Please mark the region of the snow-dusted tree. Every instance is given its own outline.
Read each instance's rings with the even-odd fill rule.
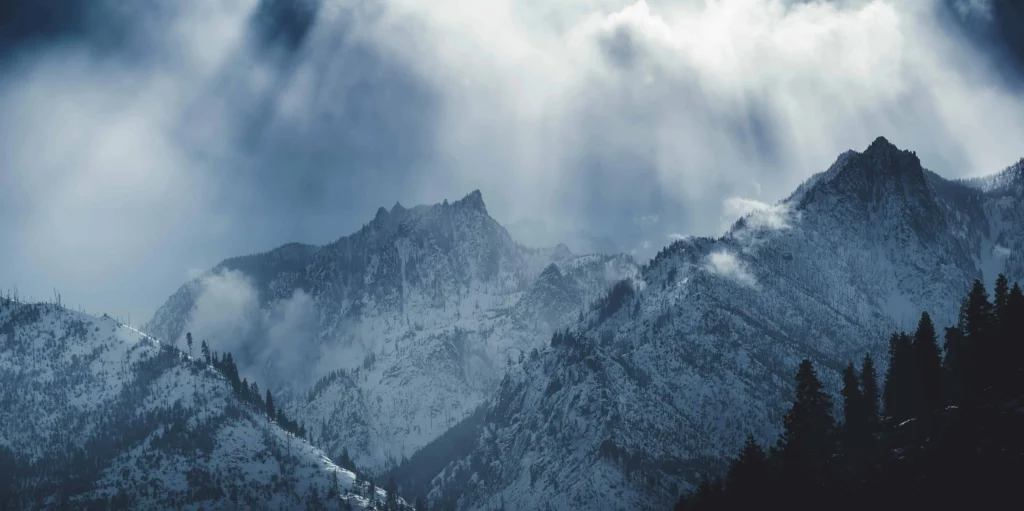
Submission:
[[[274,420],[275,416],[275,410],[273,398],[271,393],[269,389],[266,392],[266,396],[265,400],[267,415],[270,420]]]

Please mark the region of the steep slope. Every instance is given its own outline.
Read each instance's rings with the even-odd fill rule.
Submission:
[[[609,284],[639,271],[627,256],[575,256],[564,245],[549,249],[528,249],[514,242],[503,227],[489,216],[479,190],[458,201],[429,206],[381,208],[373,220],[357,232],[325,246],[286,245],[268,253],[226,260],[206,275],[186,284],[160,308],[146,330],[162,339],[179,340],[186,330],[217,345],[219,335],[201,320],[215,281],[242,282],[243,296],[253,296],[251,305],[236,313],[218,308],[219,321],[235,313],[245,323],[229,337],[244,339],[235,352],[241,367],[287,398],[286,409],[305,422],[314,438],[336,457],[347,451],[360,466],[380,468],[410,455],[475,409],[496,387],[504,371],[546,340],[552,331],[578,319],[581,310]],[[302,321],[274,319],[298,316]]]
[[[981,263],[986,272],[986,277],[989,283],[1004,265],[1007,274],[1017,276],[1024,275],[1024,237],[1020,227],[1024,222],[1024,158],[1020,161],[999,173],[985,178],[965,180],[962,183],[981,192],[985,198],[981,203],[987,221],[988,235],[984,242],[981,258]]]
[[[106,317],[96,318],[49,304],[27,305],[0,299],[0,457],[4,458],[0,503],[16,509],[82,508],[149,509],[291,509],[322,505],[322,509],[363,509],[370,499],[354,489],[355,475],[329,461],[322,452],[288,433],[235,397],[228,382],[209,366]]]
[[[970,281],[1005,271],[1014,281],[1024,276],[1009,258],[993,259],[993,246],[1007,247],[1024,234],[1024,222],[1000,221],[1016,214],[1024,198],[1018,188],[995,187],[991,190],[944,180],[922,168],[916,156],[879,138],[863,152],[844,152],[830,169],[811,178],[788,199],[742,218],[720,239],[689,239],[674,243],[643,268],[639,281],[619,284],[577,324],[578,336],[565,339],[507,375],[493,400],[474,452],[449,466],[435,481],[431,499],[442,506],[463,509],[585,509],[670,508],[679,490],[695,482],[696,468],[713,466],[736,451],[748,431],[764,442],[773,441],[785,405],[791,398],[791,371],[803,357],[813,359],[826,383],[837,386],[840,367],[870,351],[880,362],[889,331],[911,327],[924,309],[942,326],[953,322]]]

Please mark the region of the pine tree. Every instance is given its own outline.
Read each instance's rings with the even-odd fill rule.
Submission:
[[[385,502],[385,507],[390,511],[396,511],[399,509],[398,502],[398,490],[395,482],[394,477],[390,477],[385,488],[386,495]]]
[[[233,389],[237,394],[241,394],[241,382],[237,367],[230,352],[227,352],[222,358],[219,365],[219,368],[231,384]]]
[[[318,510],[323,508],[323,503],[321,502],[317,485],[313,483],[310,488],[310,494],[307,506],[307,509]]]
[[[989,300],[986,289],[981,281],[976,279],[968,296],[965,314],[964,332],[967,340],[964,360],[967,389],[971,396],[977,396],[991,385],[992,381],[990,369],[997,358],[993,344],[993,307]]]
[[[1005,313],[1001,319],[1001,323],[1004,334],[1005,358],[1009,361],[1008,370],[1007,386],[1011,394],[1019,395],[1024,394],[1024,295],[1019,284],[1015,283],[1008,295]]]
[[[211,364],[211,353],[209,347],[205,339],[201,343],[201,352],[204,359],[207,364]]]
[[[338,476],[336,471],[332,471],[332,479],[327,492],[326,497],[329,501],[331,501],[339,497],[339,481]]]
[[[189,351],[189,355],[191,358],[192,354],[193,338],[191,332],[188,332],[186,336],[186,341]]]
[[[704,474],[701,481],[691,499],[691,509],[696,510],[711,510],[723,508],[723,487],[721,481],[715,479]]]
[[[944,346],[945,354],[943,361],[944,392],[947,402],[958,405],[963,403],[966,399],[967,389],[968,372],[966,367],[969,349],[966,336],[960,326],[946,328]]]
[[[919,388],[919,379],[916,373],[916,360],[911,337],[904,333],[894,333],[890,339],[889,351],[890,361],[883,391],[885,414],[898,424],[912,417],[915,412],[915,396],[920,395]]]
[[[872,358],[870,354],[866,354],[862,364],[860,380],[862,388],[862,401],[865,424],[867,434],[872,435],[878,432],[880,425],[880,419],[879,404],[880,394],[877,373]]]
[[[941,352],[937,341],[935,329],[928,313],[924,312],[921,316],[913,341],[920,394],[915,399],[919,416],[930,421],[931,413],[942,407],[942,363]]]
[[[1010,397],[1015,394],[1013,381],[1016,372],[1017,360],[1013,355],[1013,344],[1014,329],[1011,323],[1010,304],[1012,292],[1005,274],[1000,274],[997,279],[994,291],[993,308],[993,325],[994,335],[992,347],[995,359],[995,365],[990,369],[996,372],[993,382],[998,388],[999,395],[1003,397]]]
[[[274,402],[269,388],[266,392],[266,409],[269,420],[273,421],[275,418],[275,411]]]
[[[1005,317],[1006,310],[1008,303],[1009,294],[1010,290],[1007,277],[1004,274],[1000,273],[997,278],[995,284],[993,302],[993,312],[998,320]]]
[[[851,454],[861,447],[867,428],[864,410],[865,405],[860,383],[854,365],[850,362],[843,373],[843,387],[841,393],[843,400],[843,408],[844,418],[842,435],[844,450],[847,454]]]
[[[1007,315],[1007,308],[1010,302],[1010,283],[1007,279],[1007,275],[1000,273],[995,280],[995,287],[992,291],[992,358],[993,365],[988,369],[995,372],[991,381],[997,388],[997,394],[1006,397],[1010,387],[1010,376],[1013,372],[1014,362],[1009,355],[1007,348],[1011,342],[1009,338],[1010,331],[1004,327],[1004,319]]]
[[[350,470],[354,470],[354,465],[350,457],[347,447],[344,447],[341,455],[339,461],[339,466],[346,469]]]
[[[817,376],[812,363],[805,359],[800,364],[796,377],[796,397],[791,409],[784,418],[784,430],[778,442],[782,465],[788,485],[808,486],[807,497],[813,498],[814,481],[820,481],[827,462],[835,450],[835,421],[832,415],[832,401],[830,396],[823,391],[823,387]]]
[[[726,488],[733,501],[730,505],[742,509],[752,509],[764,495],[767,489],[766,484],[769,474],[769,469],[766,454],[753,436],[749,434],[737,458],[732,461],[726,480]]]

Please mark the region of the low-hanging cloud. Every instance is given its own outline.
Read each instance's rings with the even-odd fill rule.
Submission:
[[[1004,62],[951,27],[948,13],[980,32],[996,30],[993,3],[974,0],[782,0],[680,1],[584,0],[543,4],[505,0],[385,0],[236,0],[167,2],[150,0],[158,8],[118,10],[115,16],[89,16],[96,35],[113,22],[130,44],[110,45],[69,37],[33,41],[0,60],[0,213],[0,240],[21,248],[0,255],[0,279],[42,296],[53,286],[102,310],[150,313],[190,269],[209,267],[224,257],[264,250],[288,241],[326,242],[357,229],[381,204],[435,202],[481,188],[491,213],[505,223],[540,217],[559,223],[552,232],[579,232],[589,239],[603,236],[643,258],[656,252],[673,233],[718,235],[734,196],[776,201],[848,149],[861,149],[878,135],[917,152],[925,166],[950,177],[989,174],[1024,156],[1024,102],[1018,82],[1007,81]]]
[[[258,293],[249,278],[237,271],[226,271],[220,273],[209,275],[201,279],[200,289],[195,306],[191,312],[186,330],[193,333],[197,338],[208,341],[213,348],[223,351],[237,354],[246,348],[261,326],[261,313]]]
[[[250,279],[240,272],[229,270],[204,276],[200,280],[199,293],[185,330],[192,333],[198,342],[206,340],[212,349],[221,352],[231,352],[243,376],[275,389],[289,388],[293,390],[311,384],[312,369],[320,346],[316,341],[319,331],[319,314],[311,296],[299,288],[287,298],[271,304],[267,307],[261,307],[258,291]]]
[[[724,213],[723,217],[731,225],[737,218],[742,218],[748,228],[756,229],[781,230],[790,228],[793,218],[792,208],[786,203],[771,205],[752,199],[737,197],[728,197],[724,203]]]
[[[710,272],[721,277],[732,280],[744,286],[753,287],[757,287],[757,280],[742,261],[732,252],[725,250],[720,250],[709,254],[705,269]]]

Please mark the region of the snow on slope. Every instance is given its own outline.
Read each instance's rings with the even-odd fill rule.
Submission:
[[[513,241],[504,228],[488,215],[481,195],[477,190],[458,201],[428,206],[381,208],[372,222],[357,232],[320,248],[293,244],[262,254],[227,260],[205,276],[185,285],[160,308],[146,329],[161,339],[179,339],[188,328],[198,339],[208,336],[198,325],[206,278],[226,272],[240,272],[258,296],[258,316],[270,317],[298,293],[309,296],[315,314],[314,337],[289,336],[288,349],[303,353],[300,364],[281,364],[281,356],[251,357],[235,352],[243,367],[248,359],[260,381],[278,382],[274,388],[290,398],[285,406],[292,416],[304,421],[315,440],[337,458],[346,448],[359,466],[379,469],[410,455],[470,413],[492,393],[509,365],[518,363],[531,349],[542,346],[553,330],[577,320],[582,309],[614,281],[637,274],[637,267],[629,256],[573,255],[564,245],[549,249],[529,249]],[[266,352],[274,327],[258,322],[248,332],[244,349],[256,353]]]
[[[328,509],[366,508],[367,496],[353,491],[354,475],[330,462],[321,451],[288,433],[236,399],[228,382],[210,367],[106,317],[97,318],[49,304],[21,304],[4,300],[0,307],[0,444],[17,458],[16,466],[4,466],[4,471],[26,485],[18,493],[32,500],[21,505],[30,508],[86,507],[90,502],[110,503],[119,508],[152,509],[180,508],[189,509],[303,509],[319,500]]]
[[[1018,186],[1009,192],[983,190],[944,180],[922,168],[916,156],[879,138],[864,153],[845,152],[828,171],[813,177],[784,202],[741,218],[721,239],[688,239],[672,244],[642,269],[642,285],[620,286],[577,324],[582,341],[552,347],[513,371],[503,381],[488,410],[487,419],[473,453],[453,463],[435,479],[432,502],[463,509],[667,509],[696,477],[698,468],[714,467],[736,451],[749,431],[765,443],[773,441],[791,393],[791,379],[800,358],[812,358],[825,382],[836,390],[840,368],[870,352],[884,369],[885,343],[892,329],[913,329],[922,310],[929,311],[940,327],[952,323],[971,281],[1005,270],[1013,281],[1024,277],[1019,267],[989,257],[993,246],[1015,247],[1024,232],[1024,222],[1017,221],[1024,195]]]

